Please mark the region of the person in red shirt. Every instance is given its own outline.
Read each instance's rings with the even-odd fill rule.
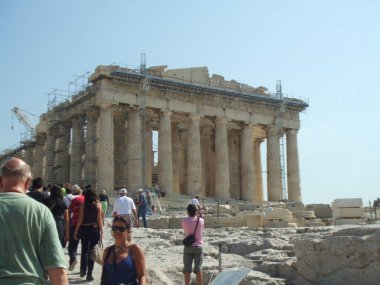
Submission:
[[[75,239],[74,233],[79,219],[80,206],[84,203],[85,197],[85,190],[84,190],[81,195],[78,196],[72,199],[69,210],[70,210],[70,217],[71,217],[69,233],[70,234],[69,239],[68,251],[69,257],[69,271],[75,270],[74,269],[77,263],[77,250],[79,242],[80,239]]]

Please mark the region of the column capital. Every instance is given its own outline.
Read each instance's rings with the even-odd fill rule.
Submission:
[[[218,124],[227,124],[229,120],[225,117],[216,117],[215,119],[215,123]]]
[[[243,122],[241,126],[242,126],[242,129],[249,129],[253,131],[254,125],[250,123],[244,122]]]
[[[254,142],[260,144],[263,142],[264,142],[265,139],[263,138],[258,138],[254,139]]]
[[[169,118],[172,114],[172,112],[173,111],[169,110],[163,109],[165,110],[160,110],[160,113],[164,116],[169,116]]]
[[[203,116],[199,114],[195,113],[191,113],[190,115],[189,113],[189,118],[192,120],[200,120]]]
[[[99,102],[98,101],[97,105],[99,108],[104,109],[109,108],[115,105],[113,102],[103,101]]]
[[[286,129],[285,132],[287,134],[292,134],[296,135],[297,134],[299,130],[297,129]]]
[[[86,111],[86,115],[89,116],[94,115],[98,115],[99,113],[99,109],[96,107],[91,107]]]

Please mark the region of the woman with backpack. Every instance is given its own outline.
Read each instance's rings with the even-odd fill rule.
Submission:
[[[52,212],[56,225],[59,238],[63,248],[65,247],[69,239],[69,212],[67,207],[64,201],[62,196],[61,187],[56,185],[52,185],[50,189],[50,195],[45,204],[50,210]]]

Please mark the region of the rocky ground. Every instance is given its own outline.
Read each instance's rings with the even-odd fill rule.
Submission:
[[[209,284],[218,273],[219,263],[219,247],[221,250],[221,267],[223,271],[246,267],[252,270],[241,284],[273,285],[288,284],[300,285],[323,284],[379,284],[380,276],[380,224],[373,225],[330,227],[269,229],[235,228],[205,229],[204,238],[205,243],[204,252],[204,284]],[[182,263],[182,255],[183,247],[181,243],[183,236],[182,231],[178,229],[154,229],[134,228],[133,233],[133,241],[142,247],[146,256],[149,284],[159,285],[164,284],[183,284]],[[69,273],[70,284],[100,284],[101,267],[96,264],[94,273],[95,281],[90,283],[79,277],[79,263],[75,270]],[[110,246],[113,242],[110,232],[110,221],[108,221],[103,242],[105,246]]]

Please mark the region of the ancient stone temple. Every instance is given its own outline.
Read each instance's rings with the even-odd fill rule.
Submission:
[[[138,71],[117,66],[99,66],[89,78],[89,83],[86,88],[64,102],[57,104],[41,116],[35,141],[8,155],[20,155],[32,165],[34,177],[42,176],[48,184],[69,182],[83,185],[88,184],[95,185],[97,189],[111,190],[126,187],[133,192],[140,187],[151,187],[154,166],[153,151],[153,131],[158,132],[158,159],[157,184],[169,195],[176,193],[218,198],[222,200],[235,199],[257,202],[263,201],[263,175],[261,145],[266,142],[267,196],[269,201],[279,201],[285,198],[291,201],[301,201],[300,176],[297,140],[297,134],[300,127],[299,113],[309,106],[300,99],[283,98],[281,93],[271,94],[263,87],[256,88],[233,81],[228,81],[218,75],[209,76],[207,67],[168,70],[166,66],[145,68]],[[283,190],[283,173],[287,175],[287,194]],[[285,152],[281,153],[281,140],[285,140]],[[280,163],[282,154],[286,157],[285,164]]]

